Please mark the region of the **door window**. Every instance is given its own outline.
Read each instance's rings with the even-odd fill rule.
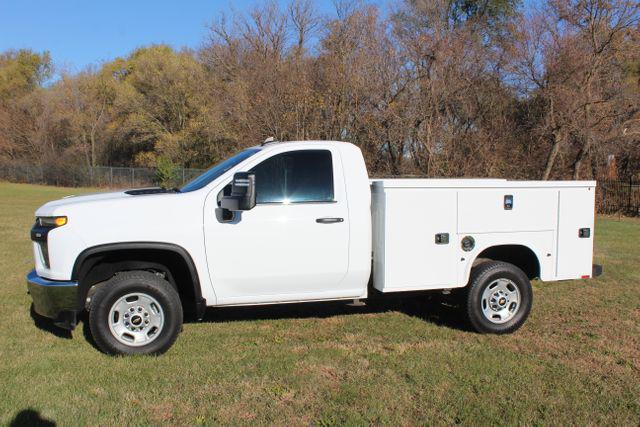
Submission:
[[[327,150],[299,150],[276,155],[262,162],[251,170],[256,176],[256,203],[289,203],[312,202],[330,202],[334,201],[333,173],[331,152]]]

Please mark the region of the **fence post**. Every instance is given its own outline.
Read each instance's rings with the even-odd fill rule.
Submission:
[[[627,212],[629,215],[632,211],[632,183],[633,185],[632,177],[629,177],[628,196],[627,208]]]
[[[113,167],[110,167],[110,187],[113,187]]]
[[[131,187],[134,188],[135,186],[134,182],[135,176],[135,168],[132,167],[130,168],[131,172]]]
[[[182,171],[182,185],[186,184],[185,183],[185,169],[183,166]]]

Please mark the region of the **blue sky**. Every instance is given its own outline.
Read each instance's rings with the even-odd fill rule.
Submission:
[[[166,43],[177,48],[185,46],[196,48],[202,43],[206,34],[206,25],[222,12],[229,13],[234,10],[241,12],[256,4],[258,0],[221,1],[211,0],[128,0],[0,0],[0,52],[9,49],[30,48],[36,51],[49,51],[58,70],[76,72],[87,66],[128,54],[134,48],[154,43]],[[315,0],[316,7],[320,12],[329,13],[334,10],[332,0]]]

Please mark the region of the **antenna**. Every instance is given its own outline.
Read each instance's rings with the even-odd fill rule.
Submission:
[[[265,139],[261,145],[263,145],[263,146],[269,143],[276,142],[276,139],[273,137],[269,137]]]

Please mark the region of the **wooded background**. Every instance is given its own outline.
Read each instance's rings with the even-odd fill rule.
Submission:
[[[247,13],[215,17],[200,49],[177,51],[165,45],[142,47],[125,56],[73,74],[54,69],[49,53],[20,50],[0,53],[0,164],[28,164],[56,168],[61,171],[92,166],[156,167],[162,170],[207,167],[237,151],[272,136],[279,140],[334,139],[353,142],[362,149],[371,175],[469,176],[547,179],[586,178],[633,179],[640,175],[640,4],[633,0],[549,0],[524,6],[517,0],[410,0],[397,2],[383,13],[373,4],[336,1],[335,14],[326,17],[316,12],[312,0],[293,0],[285,7],[266,1]]]

